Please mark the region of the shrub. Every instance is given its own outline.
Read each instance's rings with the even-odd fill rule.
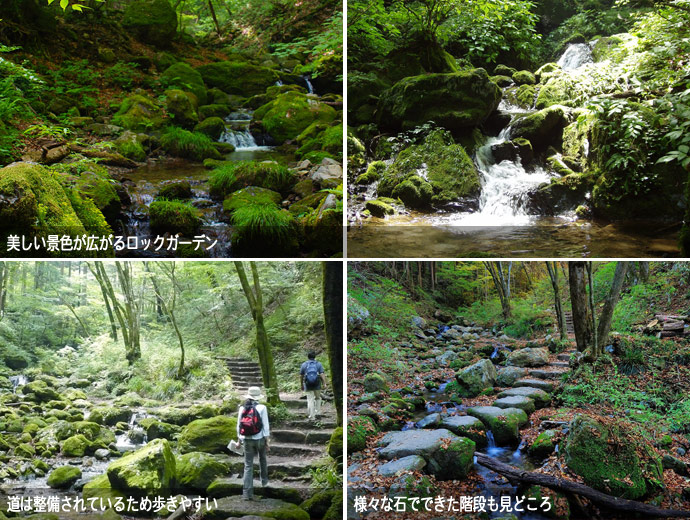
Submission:
[[[165,151],[175,156],[187,158],[198,161],[202,161],[207,158],[222,159],[220,154],[213,145],[213,141],[207,136],[203,134],[195,132],[191,132],[178,127],[169,127],[161,137],[161,145]]]

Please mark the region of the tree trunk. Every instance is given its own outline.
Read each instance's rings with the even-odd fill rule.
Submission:
[[[591,356],[589,356],[589,361],[594,361],[600,356],[600,346],[598,342],[596,318],[596,310],[594,306],[593,293],[593,281],[592,262],[586,262],[586,268],[588,276],[589,296],[589,304],[591,319],[592,339],[593,345],[591,351]]]
[[[208,2],[209,10],[212,16],[217,32],[219,36],[221,35],[221,31],[220,26],[218,22],[215,10],[212,3],[212,0],[208,0]]]
[[[127,326],[129,338],[129,343],[126,349],[126,356],[130,365],[141,358],[140,337],[140,302],[135,294],[131,262],[115,262],[119,282],[124,298],[124,315]]]
[[[506,320],[511,317],[509,280],[507,281],[503,271],[503,267],[501,262],[493,262],[485,261],[484,264],[492,278],[501,303],[503,315]],[[510,262],[508,274],[512,266]]]
[[[270,343],[266,332],[263,317],[263,302],[261,288],[257,268],[255,262],[250,262],[254,284],[253,290],[249,284],[242,261],[235,261],[234,263],[254,321],[256,330],[256,344],[259,361],[262,371],[262,377],[269,404],[276,404],[280,403],[277,380]]]
[[[343,368],[342,363],[343,353],[342,349],[343,333],[343,305],[342,301],[343,293],[343,283],[342,266],[340,262],[325,261],[321,263],[323,268],[322,293],[327,350],[330,364],[332,386],[337,414],[336,419],[336,425],[342,425],[342,402]]]
[[[569,282],[575,337],[578,351],[583,352],[592,344],[592,336],[591,319],[589,315],[589,311],[585,286],[585,262],[579,261],[573,261],[568,263],[569,275]]]
[[[623,283],[629,266],[629,262],[623,261],[617,263],[613,282],[609,293],[604,303],[604,306],[599,321],[597,332],[597,342],[601,349],[607,342],[613,313],[616,304],[619,298]]]
[[[546,261],[546,265],[553,289],[554,293],[554,298],[557,323],[561,339],[567,339],[567,332],[564,313],[562,307],[559,284],[558,281],[558,267],[554,261],[554,266],[551,266],[550,262]]]

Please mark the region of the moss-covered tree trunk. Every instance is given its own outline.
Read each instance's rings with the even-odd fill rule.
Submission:
[[[323,261],[322,292],[327,350],[331,372],[331,378],[337,415],[336,420],[338,426],[342,425],[342,397],[343,375],[342,356],[343,322],[343,284],[342,263]]]
[[[577,350],[583,353],[592,343],[592,333],[591,318],[587,301],[587,293],[585,285],[585,262],[578,261],[574,262],[570,262],[568,266],[569,270],[569,282],[573,317],[573,321]]]

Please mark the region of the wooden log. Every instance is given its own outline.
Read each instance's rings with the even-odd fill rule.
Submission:
[[[682,334],[684,332],[680,331],[665,331],[665,330],[658,333],[657,337],[661,338],[676,337]]]
[[[658,314],[654,316],[656,317],[655,318],[661,321],[677,321],[690,322],[690,316],[680,315],[668,315]]]
[[[685,323],[683,322],[666,322],[663,326],[662,330],[667,331],[682,331],[685,327]]]
[[[522,470],[501,462],[482,453],[475,453],[477,463],[505,476],[510,480],[530,484],[535,484],[568,493],[573,493],[586,498],[596,504],[610,509],[660,518],[690,518],[690,510],[685,511],[681,510],[664,509],[636,501],[618,498],[611,496],[579,483],[545,474]]]

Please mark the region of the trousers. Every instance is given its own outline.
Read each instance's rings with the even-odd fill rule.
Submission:
[[[254,462],[255,455],[258,455],[259,460],[261,481],[263,486],[267,485],[268,481],[268,474],[266,452],[266,445],[265,438],[256,439],[244,438],[244,452],[245,460],[244,467],[243,498],[253,498]]]
[[[320,388],[315,390],[306,390],[307,399],[307,403],[308,413],[309,419],[315,419],[316,415],[320,413],[322,400],[321,399],[321,392]]]

